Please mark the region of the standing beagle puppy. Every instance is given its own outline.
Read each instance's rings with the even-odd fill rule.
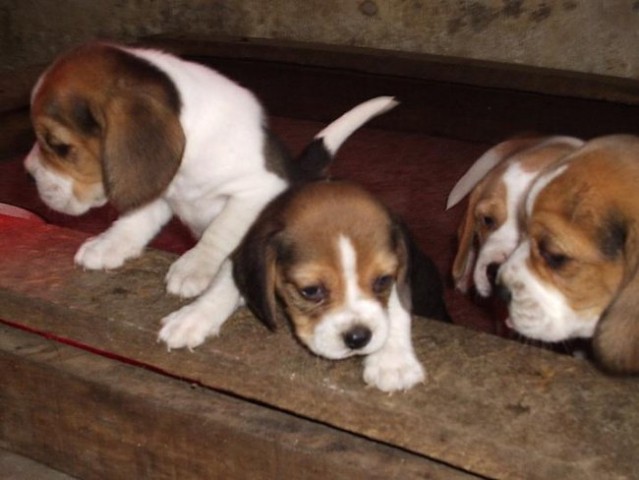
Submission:
[[[198,243],[171,265],[166,278],[168,292],[184,297],[196,296],[207,288],[223,263],[234,250],[263,207],[289,185],[291,169],[288,158],[268,132],[262,107],[252,93],[211,69],[159,51],[96,43],[80,47],[61,57],[40,77],[32,92],[31,115],[37,141],[25,161],[26,168],[35,178],[40,196],[52,209],[78,216],[109,201],[122,213],[108,230],[84,243],[75,255],[75,263],[87,269],[112,269],[137,256],[174,214],[190,228]],[[348,122],[342,122],[336,135],[325,135],[335,146],[367,120],[393,106],[393,98],[383,97],[364,104],[352,112]]]
[[[450,192],[447,203],[447,209],[452,208],[470,193],[468,205],[459,228],[459,243],[452,270],[452,274],[456,288],[463,292],[467,292],[471,275],[477,292],[484,297],[491,295],[493,277],[499,266],[505,261],[515,248],[519,239],[518,209],[531,183],[545,167],[558,161],[585,143],[577,138],[561,136],[545,137],[524,137],[507,140],[490,149],[482,155],[460,179]]]
[[[523,214],[524,234],[514,253],[501,267],[498,280],[509,298],[510,326],[523,335],[534,339],[555,342],[577,337],[593,338],[594,351],[604,367],[614,371],[639,373],[639,136],[615,135],[592,140],[565,158],[563,162],[548,169],[533,183],[525,203]]]
[[[289,318],[299,340],[317,355],[331,359],[341,359],[357,355],[364,356],[364,381],[384,391],[405,390],[424,380],[424,371],[414,352],[411,339],[411,312],[427,317],[448,320],[440,277],[432,261],[417,249],[402,224],[376,199],[361,187],[349,182],[318,180],[310,168],[305,168],[295,185],[272,201],[259,216],[230,261],[226,262],[210,288],[193,303],[165,318],[159,337],[171,348],[196,347],[208,336],[217,334],[221,326],[244,300],[254,314],[272,329],[280,318]],[[297,161],[302,167],[310,162],[307,155]]]

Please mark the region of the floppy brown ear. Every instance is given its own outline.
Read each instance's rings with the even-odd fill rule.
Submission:
[[[233,259],[233,270],[235,282],[246,302],[247,306],[257,318],[273,331],[276,327],[276,322],[278,311],[276,295],[275,280],[277,261],[277,238],[280,228],[275,221],[265,221],[258,219],[234,254]]]
[[[476,227],[475,219],[473,214],[478,196],[475,190],[471,196],[458,230],[458,248],[454,260],[452,270],[452,276],[454,281],[455,287],[463,293],[467,292],[469,285],[469,281],[477,254],[475,241]]]
[[[148,94],[131,92],[127,92],[117,95],[108,101],[104,113],[105,128],[102,153],[104,185],[111,204],[122,211],[133,209],[157,198],[166,188],[174,176],[180,165],[185,146],[185,137],[176,112],[165,103]]]
[[[604,368],[614,372],[627,373],[639,373],[639,259],[633,258],[627,263],[632,266],[622,287],[614,300],[601,316],[593,337],[593,347],[595,354]],[[632,249],[635,257],[639,254],[637,242],[631,239],[626,242],[626,249]]]
[[[451,321],[443,297],[443,285],[439,271],[433,261],[417,245],[410,232],[404,224],[398,221],[393,228],[393,240],[399,265],[396,283],[400,301],[405,309],[418,316],[445,321]]]

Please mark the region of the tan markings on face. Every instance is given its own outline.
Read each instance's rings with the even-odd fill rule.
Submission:
[[[113,69],[113,63],[99,53],[107,47],[95,47],[89,48],[81,48],[57,61],[44,75],[34,91],[31,107],[32,120],[41,152],[41,160],[46,167],[73,180],[73,193],[80,200],[92,195],[96,187],[102,184],[102,174],[100,160],[101,142],[97,132],[102,121],[100,109],[95,106],[102,104],[111,93],[112,89],[107,83],[116,81],[110,73]]]
[[[44,166],[68,178],[73,180],[73,193],[80,201],[88,199],[93,193],[95,188],[102,185],[102,172],[99,157],[99,139],[88,137],[84,137],[73,132],[64,127],[56,121],[46,118],[37,120],[36,128],[37,136],[40,147],[40,158]]]
[[[81,199],[89,195],[103,182],[101,161],[103,140],[107,132],[106,105],[123,92],[132,91],[159,99],[179,110],[179,99],[174,98],[152,68],[139,65],[144,63],[115,48],[101,44],[90,44],[79,48],[61,57],[43,74],[32,95],[31,117],[42,152],[42,161],[48,167],[63,175],[73,178],[74,194]]]
[[[491,233],[498,229],[507,219],[507,211],[506,198],[507,192],[506,186],[499,176],[495,176],[491,175],[478,191],[478,196],[473,213],[475,220],[475,230],[480,244],[483,244]]]
[[[390,232],[390,220],[386,211],[373,197],[359,187],[349,184],[336,182],[312,184],[304,188],[303,193],[296,198],[285,212],[287,227],[283,236],[283,242],[290,251],[290,264],[278,265],[277,290],[294,325],[298,335],[302,338],[310,337],[323,316],[344,306],[345,298],[345,280],[341,262],[339,243],[340,236],[346,237],[352,244],[356,254],[358,285],[361,295],[381,302],[385,305],[396,277],[398,266]],[[312,293],[313,288],[322,288],[325,295],[318,295],[319,299],[307,298],[303,292]]]
[[[624,274],[625,262],[622,244],[615,245],[623,240],[604,237],[616,235],[613,212],[618,211],[614,199],[618,197],[617,193],[610,195],[613,191],[625,188],[619,183],[620,177],[610,175],[610,162],[600,160],[592,162],[583,157],[548,185],[538,196],[531,216],[528,220],[528,230],[531,241],[531,254],[528,266],[539,279],[558,288],[575,312],[597,316],[601,314],[618,290]],[[606,253],[606,242],[613,242]]]

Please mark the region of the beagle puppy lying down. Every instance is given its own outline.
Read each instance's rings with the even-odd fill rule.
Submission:
[[[171,348],[194,347],[202,343],[207,336],[216,335],[225,321],[243,301],[259,319],[273,329],[279,317],[289,318],[299,340],[315,354],[330,359],[341,359],[357,355],[364,356],[364,381],[384,391],[408,389],[424,380],[424,371],[413,350],[411,338],[411,312],[427,317],[448,321],[440,278],[433,262],[416,248],[402,224],[377,200],[360,186],[342,181],[317,180],[296,185],[273,200],[258,218],[231,259],[225,262],[210,288],[194,302],[165,318],[159,337]]]
[[[109,201],[122,213],[108,230],[84,243],[75,255],[75,262],[86,269],[112,269],[137,256],[173,215],[177,215],[200,241],[173,264],[166,275],[167,291],[183,297],[195,297],[207,288],[222,264],[235,249],[263,207],[287,187],[292,175],[288,157],[268,131],[262,107],[252,93],[211,69],[159,51],[95,43],[80,47],[61,57],[41,75],[32,92],[31,117],[37,140],[25,161],[26,168],[35,179],[40,196],[51,209],[78,216]],[[393,98],[381,97],[360,105],[324,135],[329,150],[334,151],[349,134],[370,118],[394,106]]]
[[[592,338],[594,351],[604,367],[612,371],[639,373],[639,136],[616,135],[594,139],[565,157],[563,161],[548,168],[533,183],[522,207],[523,235],[515,250],[499,271],[498,282],[509,299],[510,325],[518,332],[530,338],[554,342],[576,337]]]
[[[503,142],[485,152],[460,179],[450,192],[447,203],[447,210],[454,206],[470,193],[469,201],[458,231],[459,244],[452,268],[452,275],[456,288],[465,293],[468,289],[471,277],[477,292],[484,298],[491,294],[494,277],[499,267],[515,249],[520,237],[518,211],[531,183],[544,168],[559,161],[585,143],[580,139],[562,136],[514,138]]]

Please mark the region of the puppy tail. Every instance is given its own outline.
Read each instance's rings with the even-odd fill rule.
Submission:
[[[371,119],[394,108],[399,102],[392,96],[380,96],[361,103],[332,122],[315,136],[313,141],[307,146],[297,159],[292,176],[294,181],[309,181],[323,178],[326,174],[326,170],[337,151],[347,138],[355,131]]]

